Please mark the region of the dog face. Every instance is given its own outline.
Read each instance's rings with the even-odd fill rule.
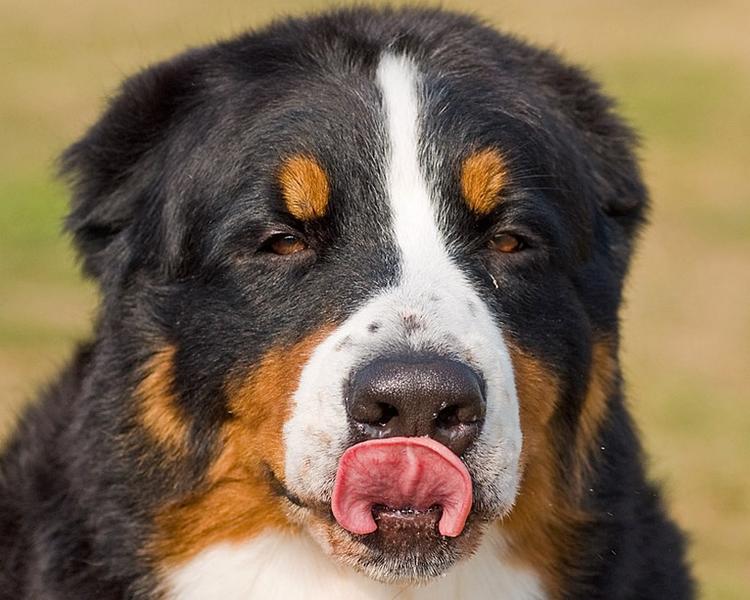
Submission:
[[[382,256],[392,274],[387,285],[375,289],[347,315],[315,349],[303,367],[300,382],[292,398],[290,417],[284,424],[285,485],[304,505],[330,505],[332,485],[343,450],[359,440],[394,435],[430,435],[461,455],[472,477],[475,499],[474,518],[487,520],[509,510],[516,493],[520,469],[521,432],[513,370],[498,314],[487,300],[494,290],[493,276],[481,260],[503,260],[481,254],[503,254],[496,237],[507,234],[492,232],[482,245],[462,221],[470,219],[472,196],[461,198],[466,206],[452,205],[442,190],[458,187],[461,181],[448,181],[440,174],[456,173],[455,157],[441,156],[440,150],[448,145],[444,132],[436,131],[430,137],[422,135],[425,125],[420,116],[425,107],[425,96],[416,66],[406,57],[384,54],[375,68],[375,88],[381,100],[378,110],[384,151],[372,172],[378,174],[377,197],[371,200],[380,206],[379,224],[386,226],[375,252]],[[465,543],[433,539],[408,545],[401,537],[409,534],[409,528],[401,527],[398,534],[389,535],[384,524],[368,538],[354,540],[338,526],[321,519],[314,521],[315,532],[333,548],[342,546],[373,574],[385,578],[417,572],[419,576],[439,574],[455,560]],[[463,160],[464,189],[474,185],[481,189],[465,191],[486,196],[489,203],[499,202],[506,170],[497,150],[483,148]],[[432,162],[432,182],[421,156]],[[370,235],[364,227],[359,236]]]
[[[282,529],[313,537],[332,557],[382,581],[415,581],[438,575],[475,549],[487,524],[501,518],[508,540],[533,542],[529,514],[564,512],[567,491],[558,482],[580,476],[616,377],[617,311],[632,238],[641,218],[644,194],[630,148],[632,138],[584,76],[553,58],[465,19],[440,13],[371,13],[359,11],[281,25],[160,64],[129,81],[104,117],[63,159],[76,191],[69,223],[88,273],[100,280],[104,297],[99,333],[120,375],[109,382],[106,404],[124,432],[110,452],[150,492],[137,500],[150,532],[142,552],[158,565],[177,565],[218,543],[247,540],[266,530]],[[376,528],[368,533],[354,525],[353,508],[336,509],[336,488],[363,495]],[[410,468],[434,470],[443,490],[422,490],[424,477],[403,475]],[[397,440],[398,453],[378,440]],[[452,505],[468,499],[466,515]]]

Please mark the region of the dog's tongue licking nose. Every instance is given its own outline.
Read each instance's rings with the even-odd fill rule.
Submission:
[[[349,448],[340,458],[332,499],[332,510],[335,518],[342,527],[355,534],[370,534],[378,528],[372,513],[374,506],[381,506],[391,510],[403,510],[425,511],[436,506],[443,508],[438,527],[441,536],[456,537],[462,532],[472,504],[472,488],[470,475],[461,460],[445,446],[429,438],[395,437],[362,442]]]

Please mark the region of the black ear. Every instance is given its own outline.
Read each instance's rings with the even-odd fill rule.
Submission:
[[[584,138],[589,147],[591,172],[597,192],[597,196],[600,207],[605,214],[614,218],[632,232],[641,224],[645,217],[648,207],[648,195],[637,160],[638,137],[615,111],[614,102],[609,98],[599,93],[598,87],[594,86],[590,93],[578,96],[572,109],[577,126],[583,131]]]
[[[580,134],[580,139],[588,149],[585,168],[593,185],[598,204],[603,213],[623,226],[627,235],[632,237],[644,220],[648,207],[648,194],[642,178],[636,155],[638,140],[633,131],[616,112],[614,102],[600,90],[600,86],[591,79],[585,71],[577,67],[559,64],[555,67],[545,70],[544,84],[557,92],[561,109],[568,120]],[[541,60],[550,60],[549,55]]]
[[[65,226],[72,235],[86,274],[100,281],[131,266],[134,261],[148,261],[159,255],[158,244],[153,243],[135,248],[135,240],[157,240],[158,236],[149,234],[147,230],[157,228],[161,217],[163,166],[171,133],[184,119],[199,89],[199,60],[190,53],[171,61],[157,65],[127,80],[98,122],[91,127],[84,137],[66,150],[60,160],[62,175],[70,182],[72,190],[71,208]]]

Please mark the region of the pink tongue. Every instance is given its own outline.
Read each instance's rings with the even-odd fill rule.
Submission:
[[[472,504],[472,489],[470,475],[461,460],[445,446],[427,437],[394,437],[363,442],[349,448],[340,459],[332,497],[332,510],[335,518],[342,527],[354,534],[369,534],[378,528],[371,511],[374,505],[381,505],[393,509],[411,509],[422,511],[439,504],[443,509],[438,528],[442,536],[457,537],[463,529]]]

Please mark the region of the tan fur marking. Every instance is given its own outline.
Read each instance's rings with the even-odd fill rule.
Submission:
[[[174,358],[176,350],[175,346],[166,346],[153,355],[145,367],[145,376],[137,388],[137,396],[140,401],[140,410],[139,417],[143,425],[161,445],[172,450],[182,452],[187,444],[188,426],[177,405],[173,390],[174,370]]]
[[[501,200],[500,194],[506,184],[507,176],[507,171],[504,160],[498,150],[490,148],[473,152],[463,163],[461,170],[461,188],[466,203],[473,212],[481,216],[489,214]]]
[[[293,527],[286,518],[281,500],[270,487],[267,472],[269,466],[277,478],[284,479],[284,454],[282,444],[282,430],[290,409],[289,404],[303,367],[310,355],[328,332],[321,330],[290,347],[277,348],[268,352],[257,367],[247,375],[228,381],[226,386],[229,408],[234,418],[222,428],[220,449],[205,478],[204,485],[188,496],[166,506],[156,516],[157,536],[152,546],[152,553],[162,565],[180,563],[189,559],[205,548],[218,542],[245,540],[269,528],[285,529]]]
[[[520,562],[532,565],[539,573],[550,596],[555,598],[555,590],[560,589],[560,576],[558,565],[570,550],[572,539],[571,524],[578,522],[565,498],[560,498],[556,486],[556,466],[559,460],[552,443],[549,422],[559,402],[560,396],[559,378],[539,361],[509,343],[509,348],[514,367],[523,437],[523,449],[521,459],[523,470],[523,478],[515,506],[507,518],[502,521],[501,526],[513,551],[511,555],[519,557]]]
[[[593,345],[590,371],[587,392],[579,419],[576,442],[576,466],[578,470],[576,474],[582,485],[586,478],[593,452],[599,452],[600,448],[597,441],[600,428],[608,408],[607,403],[614,389],[616,379],[619,373],[615,347],[610,339],[604,338]]]
[[[279,170],[278,179],[284,201],[291,215],[300,220],[308,221],[323,217],[327,211],[330,192],[329,182],[326,173],[315,158],[305,155],[297,155],[286,159]]]
[[[556,468],[560,460],[552,439],[549,422],[560,400],[560,384],[558,378],[539,361],[511,344],[509,346],[516,377],[524,444],[522,455],[524,474],[516,504],[510,514],[500,525],[507,535],[515,556],[538,569],[551,598],[557,598],[561,580],[560,565],[576,552],[579,542],[576,534],[590,518],[581,507],[580,503],[586,484],[587,470],[598,432],[607,410],[607,401],[611,394],[617,367],[616,357],[609,342],[605,340],[594,343],[587,394],[582,405],[576,443],[574,471],[562,482]]]

